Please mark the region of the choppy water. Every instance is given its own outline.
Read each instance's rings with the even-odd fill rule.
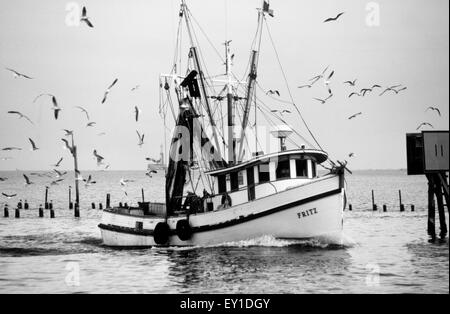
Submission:
[[[151,180],[137,172],[111,172],[93,173],[98,185],[82,189],[82,206],[81,219],[75,219],[67,207],[68,185],[52,187],[49,198],[55,201],[56,219],[39,219],[36,207],[43,203],[45,185],[50,180],[34,179],[37,184],[25,188],[20,173],[0,173],[0,177],[8,177],[8,181],[0,183],[0,192],[19,193],[18,197],[8,201],[11,207],[21,198],[28,200],[33,210],[22,211],[22,219],[0,218],[0,293],[449,293],[449,244],[428,244],[426,230],[426,181],[420,177],[407,177],[403,171],[382,172],[360,172],[348,177],[349,201],[353,204],[354,212],[346,212],[343,245],[329,245],[325,243],[280,241],[268,237],[207,248],[126,250],[114,250],[102,246],[97,226],[102,212],[89,209],[91,202],[104,202],[106,192],[112,193],[113,203],[124,202],[133,203],[140,198],[140,188],[145,186],[147,199],[163,200],[163,176],[157,176]],[[371,189],[375,190],[378,205],[387,204],[390,211],[386,213],[371,213]],[[398,189],[403,190],[403,203],[416,205],[416,212],[398,213]],[[127,187],[128,199],[118,183],[122,177],[136,181]],[[10,216],[15,216],[11,209]]]

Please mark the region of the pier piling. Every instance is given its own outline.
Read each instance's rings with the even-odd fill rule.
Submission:
[[[50,218],[53,219],[55,218],[55,212],[52,208],[50,211]]]
[[[91,204],[91,207],[94,211],[96,208],[96,206],[94,202]]]
[[[9,212],[7,204],[4,208],[4,218],[8,218],[9,216]]]
[[[386,213],[388,209],[387,210],[387,205],[383,205],[383,212],[385,212]]]
[[[375,197],[374,190],[372,190],[372,207],[373,211],[377,211],[378,209],[376,204],[375,203]]]
[[[80,216],[79,204],[77,203],[75,203],[75,205],[74,214],[75,218],[79,218]]]
[[[39,208],[39,218],[43,218],[44,216],[44,211],[42,207],[42,205],[40,205]]]
[[[107,194],[106,197],[106,208],[110,208],[111,207],[110,204],[110,198],[111,200],[110,195],[111,194]]]
[[[103,204],[101,203],[99,203],[99,207],[98,205],[99,210],[103,210]]]
[[[48,197],[48,193],[49,189],[50,188],[46,187],[45,194],[45,205],[44,203],[45,209],[49,209]]]
[[[411,205],[411,212],[415,212],[415,205]]]
[[[16,219],[20,218],[20,209],[18,208],[16,208],[15,213],[15,218],[18,218]]]
[[[27,201],[28,200],[25,200],[24,207],[25,210],[28,210],[29,209],[29,205]]]
[[[353,209],[353,208],[352,204],[349,204],[349,211],[352,211]]]
[[[72,210],[73,209],[72,194],[72,188],[73,187],[69,186],[69,210]]]

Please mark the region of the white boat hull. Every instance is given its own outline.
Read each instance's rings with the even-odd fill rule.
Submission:
[[[271,236],[277,239],[312,239],[340,235],[343,228],[343,210],[345,206],[345,189],[343,185],[343,179],[341,175],[331,175],[314,180],[309,183],[260,199],[221,211],[192,215],[188,219],[193,231],[192,238],[183,242],[175,232],[178,221],[187,217],[169,218],[167,222],[172,232],[165,246],[211,246],[246,240],[256,239],[265,236]],[[152,233],[157,223],[166,221],[162,218],[149,218],[118,214],[111,211],[105,211],[100,226],[104,245],[114,247],[148,247],[157,246]],[[136,230],[136,222],[141,223],[142,229]]]

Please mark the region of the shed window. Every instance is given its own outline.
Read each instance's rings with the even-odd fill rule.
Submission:
[[[297,177],[307,177],[307,160],[296,159],[296,169]]]
[[[276,173],[276,178],[279,179],[290,178],[290,161],[288,157],[280,157],[279,161],[277,162]]]

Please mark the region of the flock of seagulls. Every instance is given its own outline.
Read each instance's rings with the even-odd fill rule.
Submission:
[[[65,180],[67,172],[58,170],[65,159],[61,156],[56,163],[52,165],[53,171],[49,172],[31,173],[29,175],[23,174],[23,178],[26,186],[34,185],[31,177],[49,178],[49,185],[57,185]],[[48,99],[53,118],[59,120],[63,111],[56,96],[50,93],[43,93],[34,98],[33,103],[37,103],[41,98]],[[73,137],[75,131],[63,128],[64,136],[61,140],[64,144],[63,148],[67,150],[74,156],[75,148],[71,146],[68,137]],[[107,103],[114,89],[118,86],[119,79],[116,77],[104,92],[101,100],[101,104]],[[89,112],[85,107],[79,106],[73,107],[86,117],[86,128],[95,128],[97,123],[91,120],[91,116]],[[105,158],[94,148],[93,156],[97,163],[97,167],[104,166],[102,171],[108,170],[111,165],[105,165]],[[80,18],[80,23],[85,25],[90,28],[94,28],[91,18],[88,15],[86,7],[83,7]],[[90,174],[85,180],[79,171],[76,172],[76,180],[84,182],[85,187],[91,186],[97,183]],[[27,121],[32,125],[36,125],[28,115],[16,110],[6,112],[10,115]],[[15,79],[21,79],[31,80],[36,79],[31,76],[10,68],[4,68],[8,71],[13,74]],[[134,121],[139,122],[141,115],[141,111],[138,106],[134,106],[133,111]],[[35,140],[31,138],[28,139],[32,153],[40,150]],[[22,151],[22,148],[13,146],[0,148],[0,151],[7,152]],[[144,144],[145,135],[136,130],[138,137],[138,145],[141,149]],[[146,172],[145,175],[151,178],[153,174],[158,173],[158,169],[149,167]],[[2,193],[3,197],[10,199],[16,197],[17,195]],[[136,85],[129,90],[134,93],[140,89],[141,85]],[[134,181],[123,179],[119,184],[123,186]],[[12,159],[12,157],[1,157],[3,161]],[[107,132],[101,132],[96,136],[105,136]],[[0,182],[4,182],[9,179],[1,177]]]

